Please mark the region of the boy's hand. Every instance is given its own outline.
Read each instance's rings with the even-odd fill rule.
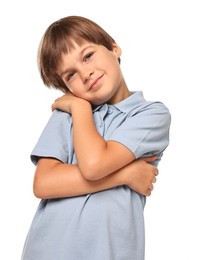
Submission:
[[[72,114],[72,109],[76,108],[76,106],[78,110],[79,109],[84,105],[89,104],[89,102],[83,99],[77,97],[70,92],[68,92],[68,93],[60,97],[55,100],[51,107],[53,112],[56,109],[63,110],[61,111],[67,112],[71,114]]]
[[[150,196],[152,191],[154,187],[153,185],[156,181],[156,177],[158,174],[158,168],[148,163],[153,161],[157,158],[154,156],[152,157],[138,159],[134,161],[127,166],[125,167],[127,179],[126,183],[130,188],[139,193],[146,196]]]

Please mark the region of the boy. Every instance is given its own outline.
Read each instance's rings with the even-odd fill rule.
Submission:
[[[170,114],[167,108],[160,102],[150,102],[145,100],[141,92],[130,92],[121,71],[120,64],[121,50],[112,37],[93,21],[79,16],[69,16],[51,24],[46,31],[42,40],[39,51],[39,68],[44,84],[61,90],[66,94],[56,100],[52,106],[53,113],[31,155],[31,159],[36,165],[34,184],[34,195],[42,199],[30,229],[24,249],[22,259],[61,260],[131,260],[144,260],[144,222],[143,211],[145,203],[145,197],[150,195],[156,180],[157,171],[156,167],[169,141]]]

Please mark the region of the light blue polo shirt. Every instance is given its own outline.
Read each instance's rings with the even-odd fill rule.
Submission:
[[[145,203],[145,197],[137,193],[126,186],[120,186],[111,189],[86,195],[68,198],[41,200],[27,236],[23,251],[22,260],[144,260],[144,255],[145,241],[143,212]],[[136,158],[158,154],[157,165],[164,151],[168,145],[169,141],[169,130],[171,118],[169,111],[163,103],[146,101],[143,96],[142,92],[133,92],[131,96],[121,102],[114,105],[109,105],[105,104],[97,107],[93,110],[93,114],[97,130],[103,136],[105,140],[113,140],[124,145],[133,152]],[[31,155],[31,159],[35,165],[40,157],[52,157],[56,158],[64,163],[73,164],[77,163],[74,151],[72,133],[72,119],[69,114],[61,111],[55,110],[52,115],[42,133]]]

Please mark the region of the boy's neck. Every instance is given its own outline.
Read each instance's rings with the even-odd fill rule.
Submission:
[[[109,104],[113,105],[122,101],[129,97],[131,95],[133,94],[129,91],[129,90],[126,84],[123,84],[125,85],[118,89],[118,90],[116,94],[117,95],[115,95],[106,103]]]

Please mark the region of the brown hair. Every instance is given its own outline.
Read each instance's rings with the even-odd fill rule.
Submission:
[[[96,23],[86,18],[79,16],[68,16],[57,21],[51,24],[47,29],[42,39],[39,47],[38,56],[38,64],[41,77],[43,81],[46,86],[55,88],[65,92],[68,90],[64,82],[61,78],[56,71],[61,58],[62,53],[67,54],[73,47],[73,42],[80,44],[83,39],[92,43],[105,46],[107,49],[112,50],[113,48],[114,39]]]

